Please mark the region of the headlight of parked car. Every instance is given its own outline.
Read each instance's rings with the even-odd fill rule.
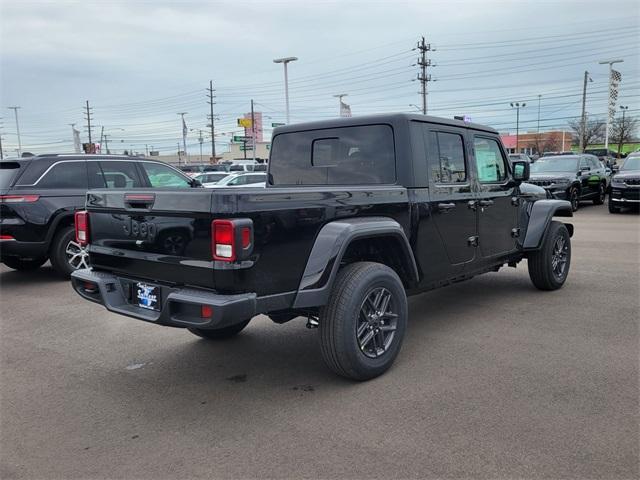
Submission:
[[[619,186],[624,186],[624,184],[623,180],[614,176],[611,181],[612,185]]]
[[[565,178],[561,178],[554,181],[554,186],[560,188],[564,188],[570,183],[570,179]]]

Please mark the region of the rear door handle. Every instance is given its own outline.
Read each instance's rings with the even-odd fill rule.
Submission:
[[[492,200],[480,200],[479,203],[479,205],[483,207],[490,206],[494,204],[494,201]]]
[[[441,211],[448,211],[454,208],[455,208],[456,204],[454,203],[439,203],[438,205],[438,209]]]

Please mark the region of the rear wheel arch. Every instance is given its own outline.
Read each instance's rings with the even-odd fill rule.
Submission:
[[[46,241],[47,245],[47,254],[51,256],[51,249],[53,246],[53,241],[59,233],[62,230],[70,226],[74,226],[75,221],[74,218],[74,212],[66,212],[58,215],[54,220],[51,227],[47,233],[47,237]]]

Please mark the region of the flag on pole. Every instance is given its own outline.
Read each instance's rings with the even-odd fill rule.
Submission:
[[[186,138],[188,131],[187,126],[185,121],[184,116],[182,116],[183,130],[183,138]]]
[[[340,100],[340,116],[343,117],[352,117],[351,109],[349,105]]]
[[[80,137],[80,131],[72,127],[73,135],[74,148],[74,152],[78,154],[82,152],[82,147]]]

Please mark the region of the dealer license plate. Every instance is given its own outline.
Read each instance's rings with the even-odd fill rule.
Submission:
[[[152,310],[160,310],[160,287],[151,285],[144,283],[136,283],[135,287],[136,295],[136,299],[139,307]]]

